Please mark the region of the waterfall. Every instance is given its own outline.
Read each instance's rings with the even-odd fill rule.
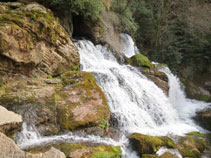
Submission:
[[[192,131],[198,131],[197,127],[187,123],[191,120],[188,116],[190,116],[185,110],[181,113],[179,112],[180,108],[184,106],[184,103],[190,102],[183,96],[183,92],[180,87],[181,86],[175,87],[175,82],[179,85],[179,80],[172,75],[170,71],[166,72],[170,81],[170,99],[165,95],[161,89],[156,86],[153,82],[149,80],[137,69],[129,65],[120,65],[110,51],[101,45],[94,46],[92,42],[85,40],[81,40],[76,43],[79,50],[82,68],[82,70],[93,73],[97,82],[105,93],[112,115],[118,122],[117,127],[123,131],[130,133],[137,132],[150,135],[166,135],[170,134],[179,135]],[[191,114],[194,114],[196,107],[188,108]],[[178,98],[176,97],[183,98],[180,105],[178,107]],[[204,108],[206,104],[202,102],[199,107]]]
[[[208,104],[203,102],[189,99],[186,98],[178,78],[172,74],[170,70],[166,67],[158,69],[163,72],[168,76],[170,89],[169,92],[169,97],[164,94],[162,90],[155,85],[152,81],[148,79],[137,69],[129,65],[120,65],[117,61],[112,52],[100,45],[95,46],[93,43],[87,40],[80,40],[75,43],[80,53],[81,67],[82,71],[93,73],[97,82],[105,94],[113,117],[117,122],[115,125],[116,128],[123,132],[119,140],[114,140],[110,138],[103,138],[98,136],[83,134],[85,135],[76,135],[70,132],[66,134],[62,135],[47,137],[41,137],[34,126],[29,126],[23,124],[22,132],[17,135],[16,139],[19,146],[23,149],[27,149],[33,147],[58,143],[67,142],[76,143],[91,142],[95,144],[103,144],[108,145],[121,146],[124,158],[137,158],[136,154],[130,150],[127,135],[136,132],[149,135],[156,135],[160,136],[165,135],[183,135],[188,132],[195,131],[201,131],[203,130],[194,123],[191,118],[194,116],[196,110],[204,109]],[[137,53],[134,43],[129,35],[121,34],[126,47],[122,47],[122,52],[128,57],[132,56]],[[165,148],[161,148],[158,152],[159,155],[167,151],[177,155],[181,157],[177,150],[169,150]]]

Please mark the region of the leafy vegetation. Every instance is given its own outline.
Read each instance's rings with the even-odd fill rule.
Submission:
[[[81,15],[86,18],[91,18],[92,20],[96,20],[100,18],[100,14],[104,9],[103,0],[49,0],[49,3],[52,8],[53,9],[63,13],[79,15]]]

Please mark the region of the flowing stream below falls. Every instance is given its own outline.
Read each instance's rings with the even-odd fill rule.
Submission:
[[[128,158],[137,158],[136,153],[131,151],[128,146],[129,144],[127,135],[136,132],[149,135],[163,136],[164,135],[183,135],[188,132],[195,131],[199,131],[204,132],[204,130],[195,124],[191,118],[195,115],[195,111],[206,108],[208,104],[203,102],[189,99],[186,98],[178,78],[172,74],[167,67],[163,67],[159,70],[167,74],[169,81],[170,90],[169,91],[169,96],[166,96],[161,89],[156,86],[153,82],[148,79],[137,69],[129,65],[120,65],[117,61],[112,52],[100,45],[95,46],[93,43],[87,40],[80,40],[75,43],[79,50],[81,63],[81,70],[84,71],[93,73],[97,82],[105,94],[113,117],[117,122],[115,126],[122,134],[118,141],[110,138],[104,138],[97,136],[85,134],[81,136],[75,135],[71,132],[64,135],[48,137],[41,137],[34,126],[28,127],[24,124],[23,129],[17,141],[18,145],[23,149],[29,148],[32,146],[38,146],[42,144],[51,144],[57,142],[70,142],[79,143],[87,141],[98,144],[112,145],[117,146],[117,145],[122,147],[123,157]],[[123,51],[127,57],[130,57],[137,53],[137,49],[135,49],[133,41],[128,35],[122,34],[124,40],[126,45],[123,49]],[[180,157],[178,151],[169,151],[175,153]],[[158,154],[167,149],[162,149],[158,153]]]

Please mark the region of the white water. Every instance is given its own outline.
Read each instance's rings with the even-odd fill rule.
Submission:
[[[169,72],[166,71],[170,81],[170,99],[165,95],[161,89],[156,86],[153,82],[149,80],[135,68],[128,65],[120,65],[110,51],[100,45],[94,46],[90,41],[82,40],[76,43],[79,50],[82,68],[83,71],[92,72],[95,76],[96,80],[101,87],[105,94],[111,111],[117,120],[119,129],[128,133],[137,132],[150,135],[169,135],[167,134],[180,135],[192,131],[198,131],[198,127],[193,125],[190,116],[194,114],[196,108],[204,108],[207,104],[202,102],[197,102],[198,105],[189,106],[190,100],[185,98],[179,84],[179,80]],[[188,104],[188,108],[184,106]],[[181,99],[180,101],[177,97]]]
[[[139,51],[137,47],[136,47],[134,42],[132,38],[127,34],[121,33],[123,34],[120,34],[121,51],[121,52],[127,56],[125,57],[129,57],[127,58],[131,57],[136,54],[140,52]]]
[[[96,80],[101,87],[105,94],[112,114],[118,121],[117,128],[127,134],[128,133],[138,132],[143,134],[152,135],[183,135],[188,132],[202,130],[201,128],[195,125],[191,118],[195,113],[196,110],[205,108],[207,104],[203,102],[187,99],[186,98],[182,89],[181,88],[179,80],[166,68],[162,68],[161,71],[165,72],[168,76],[170,89],[168,98],[162,90],[149,80],[134,67],[127,65],[120,65],[116,60],[112,53],[102,46],[101,45],[95,46],[90,41],[82,40],[76,43],[79,50],[82,68],[83,71],[92,72],[95,76]],[[131,152],[128,148],[129,143],[127,138],[123,135],[117,142],[110,138],[103,138],[91,135],[86,135],[80,136],[69,133],[65,135],[49,137],[41,137],[37,131],[32,127],[24,126],[20,137],[18,143],[22,149],[26,149],[35,146],[50,144],[57,142],[72,142],[79,143],[88,141],[96,144],[119,145],[122,147],[123,155],[126,158],[137,158],[136,154]],[[124,51],[128,57],[135,54],[134,48],[134,45],[129,38],[127,44],[129,44],[128,49]],[[163,153],[164,150],[158,151]]]

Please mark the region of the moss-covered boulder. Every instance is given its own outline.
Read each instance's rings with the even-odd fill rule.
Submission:
[[[167,137],[156,137],[144,135],[142,134],[135,133],[130,136],[130,140],[132,144],[133,149],[138,152],[139,155],[146,154],[154,154],[163,146],[169,148],[175,148],[176,146],[171,138]]]
[[[200,126],[201,126],[208,130],[211,130],[211,108],[206,108],[208,109],[205,109],[201,111],[196,112],[196,116],[194,118]]]
[[[58,123],[62,129],[69,129],[73,130],[80,127],[84,127],[97,126],[102,127],[99,125],[108,123],[110,115],[110,112],[104,95],[100,88],[96,83],[93,75],[89,73],[83,72],[69,72],[62,75],[62,80],[65,87],[60,91],[55,94],[56,100]]]
[[[66,157],[77,158],[112,158],[121,158],[122,156],[121,148],[118,146],[107,146],[103,145],[94,147],[84,146],[86,145],[76,144],[67,143],[65,144],[54,145],[54,147],[65,153]]]
[[[110,112],[104,95],[100,88],[96,83],[94,78],[92,74],[84,72],[76,72],[72,72],[64,73],[61,77],[55,78],[47,77],[49,78],[30,78],[22,76],[8,80],[8,83],[3,84],[4,91],[0,95],[0,104],[6,108],[21,115],[23,119],[23,121],[30,125],[35,125],[41,133],[43,135],[47,135],[58,134],[59,131],[67,129],[74,130],[80,128],[91,127],[95,127],[107,131],[109,124]]]
[[[149,59],[147,59],[149,58],[141,54],[137,54],[128,59],[128,63],[134,66],[143,67],[152,68],[152,65]]]
[[[178,143],[177,147],[180,153],[183,157],[200,158],[206,147],[206,141],[200,138],[192,136],[184,136],[186,137],[181,137]]]
[[[23,3],[2,3],[1,1],[0,6],[0,69],[1,77],[10,74],[20,74],[37,76],[49,74],[53,75],[57,75],[71,69],[75,66],[79,66],[79,55],[77,49],[72,42],[64,28],[60,25],[59,21],[55,18],[52,12],[41,5],[34,3],[25,4]]]

